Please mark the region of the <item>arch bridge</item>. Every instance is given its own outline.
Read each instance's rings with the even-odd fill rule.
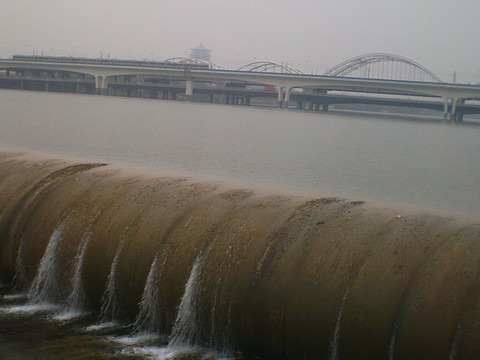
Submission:
[[[308,75],[295,72],[271,72],[276,68],[274,63],[260,62],[251,64],[240,70],[233,70],[215,69],[205,64],[191,63],[182,63],[178,61],[150,62],[94,59],[58,59],[38,58],[23,59],[19,58],[5,59],[0,59],[0,69],[16,70],[64,71],[91,75],[95,80],[95,85],[98,94],[106,91],[110,79],[116,76],[156,76],[175,77],[181,79],[185,82],[185,95],[187,99],[192,98],[195,82],[224,80],[248,83],[269,85],[277,91],[279,104],[284,107],[288,104],[293,89],[319,89],[325,93],[332,91],[344,91],[355,93],[396,94],[414,96],[425,96],[443,99],[445,118],[451,120],[456,120],[457,106],[467,100],[480,100],[480,86],[443,83],[432,77],[432,81],[406,79],[381,79],[369,77],[351,77],[358,69],[370,69],[375,64],[381,64],[382,62],[403,64],[402,66],[414,68],[429,74],[424,68],[410,60],[396,56],[371,55],[349,60],[330,70],[329,75]]]
[[[297,69],[290,67],[287,63],[283,64],[283,63],[279,64],[274,62],[266,61],[257,61],[245,65],[239,68],[238,71],[264,72],[282,73],[295,74],[303,74],[303,72]]]
[[[424,66],[408,58],[393,54],[379,53],[375,53],[358,56],[345,61],[333,67],[325,72],[326,76],[356,77],[361,78],[410,81],[431,82],[443,82],[442,79]]]
[[[223,70],[225,69],[221,66],[212,62],[199,59],[194,59],[186,57],[173,57],[165,60],[164,59],[164,63],[166,63],[176,65],[184,65],[188,66],[195,65],[204,65],[210,69]]]

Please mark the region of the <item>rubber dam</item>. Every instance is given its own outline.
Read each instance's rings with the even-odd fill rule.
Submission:
[[[33,157],[24,153],[3,152],[0,156],[0,279],[12,294],[24,294],[31,304],[59,304],[71,310],[94,311],[98,324],[114,321],[132,325],[132,333],[155,333],[163,335],[164,346],[182,345],[208,348],[249,358],[278,359],[480,359],[480,224],[459,219],[376,208],[363,202],[337,198],[309,199],[283,195],[273,195],[185,177],[146,174],[102,163],[86,163]]]

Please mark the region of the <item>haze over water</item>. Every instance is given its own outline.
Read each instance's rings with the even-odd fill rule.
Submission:
[[[323,114],[285,110],[192,103],[30,92],[0,91],[0,146],[55,153],[70,156],[91,157],[103,160],[133,163],[150,168],[173,169],[202,176],[238,181],[264,188],[282,189],[286,192],[308,194],[315,196],[337,196],[355,200],[379,202],[388,206],[409,207],[428,211],[473,216],[480,214],[480,127],[373,117],[365,115]]]

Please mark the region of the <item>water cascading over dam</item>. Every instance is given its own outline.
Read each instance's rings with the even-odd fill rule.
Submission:
[[[188,178],[146,175],[99,163],[77,163],[28,157],[24,154],[2,153],[0,159],[0,280],[11,287],[11,292],[27,293],[30,302],[64,304],[73,310],[92,309],[98,313],[98,323],[116,321],[134,324],[134,332],[150,331],[163,334],[170,344],[195,345],[269,359],[480,359],[480,224],[451,218],[414,214],[375,208],[363,203],[334,198],[307,199],[298,197],[271,195]]]

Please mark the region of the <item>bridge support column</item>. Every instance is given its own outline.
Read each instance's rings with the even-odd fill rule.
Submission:
[[[444,122],[459,122],[463,121],[463,114],[459,113],[457,109],[458,104],[464,103],[464,99],[457,99],[450,97],[445,99],[444,114]]]
[[[452,105],[453,99],[451,98],[445,98],[444,101],[444,122],[450,122],[451,120],[451,114],[450,109]]]
[[[186,100],[188,101],[192,101],[193,99],[193,80],[191,79],[187,79],[186,82],[186,88],[185,92]]]
[[[283,107],[283,98],[284,100],[283,88],[281,86],[277,86],[278,100],[278,105],[279,107]]]
[[[286,108],[288,108],[290,100],[291,91],[291,87],[279,87],[282,88],[281,95],[282,93],[283,100],[281,103],[281,107]],[[284,92],[283,90],[284,88]]]
[[[97,75],[96,77],[95,75],[95,91],[97,95],[106,95],[108,83],[107,78],[101,75]]]
[[[454,121],[457,122],[463,122],[463,118],[464,114],[458,110],[458,105],[466,103],[464,99],[459,99],[456,101],[455,112],[453,113],[454,115]]]
[[[457,110],[457,102],[459,101],[454,99],[452,106],[451,112],[450,115],[450,121],[452,122],[456,122]]]

